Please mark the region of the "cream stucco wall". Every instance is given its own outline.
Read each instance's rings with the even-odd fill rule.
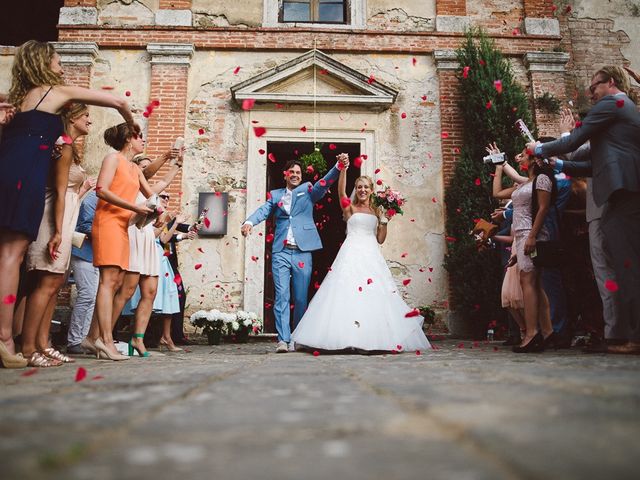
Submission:
[[[308,140],[312,139],[313,112],[307,107],[287,106],[279,111],[268,105],[245,113],[231,102],[229,87],[299,55],[292,53],[274,53],[268,57],[253,52],[197,52],[192,61],[189,85],[189,112],[186,140],[190,157],[185,167],[182,199],[194,215],[198,191],[229,191],[228,235],[221,239],[201,239],[184,246],[181,253],[184,264],[204,263],[201,270],[183,269],[182,275],[190,289],[190,301],[204,302],[195,306],[218,307],[241,302],[245,281],[262,283],[262,274],[249,278],[242,278],[250,254],[244,251],[245,243],[239,232],[240,223],[264,200],[264,181],[247,185],[247,158],[256,157],[247,151],[253,120],[268,128],[298,132],[302,124],[308,127]],[[328,138],[346,133],[357,135],[363,129],[372,134],[375,155],[366,160],[381,170],[380,176],[393,188],[401,190],[409,199],[405,216],[393,221],[383,251],[398,281],[411,276],[413,282],[402,290],[412,304],[418,305],[446,299],[446,277],[441,265],[444,252],[442,199],[442,184],[437,97],[438,86],[433,62],[430,57],[417,57],[417,64],[412,66],[412,57],[401,55],[368,56],[334,55],[335,59],[400,91],[396,104],[391,109],[381,112],[349,107],[324,107],[319,109],[317,129]],[[260,201],[247,206],[247,190],[261,189]],[[233,75],[235,66],[241,66],[240,73]],[[205,135],[197,134],[200,127],[207,131]],[[267,162],[261,158],[263,168],[268,168]],[[203,257],[198,248],[206,252]]]

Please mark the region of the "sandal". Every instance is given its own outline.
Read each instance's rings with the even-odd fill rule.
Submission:
[[[56,367],[62,365],[62,362],[48,357],[40,352],[35,352],[28,358],[28,366],[33,367],[41,368]]]
[[[54,360],[58,361],[62,363],[75,363],[75,360],[65,355],[50,346],[49,348],[43,350],[43,354],[47,357]]]

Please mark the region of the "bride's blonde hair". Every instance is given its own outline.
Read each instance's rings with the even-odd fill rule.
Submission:
[[[364,175],[357,178],[354,183],[353,196],[352,203],[357,206],[360,202],[358,197],[356,193],[358,182],[362,181],[368,184],[371,192],[369,198],[369,207],[374,211],[373,202],[374,188],[372,179],[368,176]]]

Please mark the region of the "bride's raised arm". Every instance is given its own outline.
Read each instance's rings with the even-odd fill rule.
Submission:
[[[346,193],[347,172],[349,165],[348,154],[342,153],[337,156],[338,161],[343,165],[340,171],[338,182],[338,194],[340,202],[341,207],[343,211],[345,221],[349,219],[348,218],[352,212],[350,201],[348,202],[343,199],[349,199]]]

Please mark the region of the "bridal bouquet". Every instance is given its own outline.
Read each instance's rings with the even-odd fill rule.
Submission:
[[[393,190],[388,186],[384,186],[382,190],[376,192],[373,198],[374,204],[377,207],[382,207],[388,214],[391,217],[397,214],[403,215],[402,207],[406,202],[406,200],[400,192]]]

